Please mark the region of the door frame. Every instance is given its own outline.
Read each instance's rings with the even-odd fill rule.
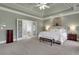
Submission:
[[[22,21],[22,19],[17,19],[17,40],[21,40],[22,38],[23,37],[19,38],[18,39],[19,34],[18,36],[18,21]]]
[[[22,32],[22,37],[20,38],[18,38],[18,21],[27,20],[25,19],[17,19],[17,40],[22,40],[23,36],[23,34]],[[37,22],[35,22],[36,24],[36,31],[37,29]],[[28,20],[28,21],[32,21],[33,20]],[[36,33],[37,35],[37,30]],[[22,31],[23,32],[23,28]],[[33,21],[33,22],[34,22],[35,21]]]

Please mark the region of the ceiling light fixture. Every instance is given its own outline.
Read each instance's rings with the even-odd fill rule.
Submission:
[[[48,3],[40,3],[35,6],[39,7],[40,10],[43,10],[50,7],[46,5]]]

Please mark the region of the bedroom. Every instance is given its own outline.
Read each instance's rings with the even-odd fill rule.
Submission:
[[[48,3],[44,4],[38,3],[0,3],[0,29],[1,27],[0,32],[0,44],[1,42],[0,49],[0,54],[3,55],[8,55],[6,54],[13,55],[17,55],[15,54],[20,55],[20,54],[23,55],[59,55],[57,54],[62,55],[66,55],[71,54],[69,55],[75,54],[79,54],[79,40],[78,42],[79,38],[79,5],[78,3],[74,4],[76,3]],[[39,33],[45,31],[43,32],[47,32],[51,31],[47,29],[53,24],[56,24],[53,26],[62,26],[64,29],[64,26],[67,34],[66,38],[68,38],[67,36],[69,35],[69,40],[66,39],[66,43],[65,41],[62,45],[60,43],[60,45],[55,43],[54,45],[52,42],[52,46],[50,46],[50,42],[44,41],[46,42],[40,42],[38,39],[38,37]],[[17,37],[23,34],[24,32],[25,34],[25,30],[22,29],[22,25],[25,23],[23,22],[28,23],[26,25],[30,23],[31,24],[32,24],[27,26],[27,28],[23,27],[25,28],[23,29],[27,29],[28,28],[29,30],[29,26],[33,26],[33,24],[32,23],[36,23],[38,24],[34,26],[36,27],[33,27],[31,31],[35,28],[38,28],[32,33],[35,33],[33,37],[29,36],[32,38],[29,40],[23,40],[26,38],[22,38],[26,36],[23,35],[23,37]],[[13,41],[11,42],[14,42],[9,44],[5,44],[6,42],[6,30],[13,30]],[[55,21],[54,23],[53,19],[57,17],[59,17],[60,20]],[[18,20],[20,20],[20,25],[18,25]],[[27,22],[29,21],[33,21],[34,22]],[[57,36],[55,35],[57,38],[58,34],[57,33]],[[28,34],[30,33],[26,34],[26,35],[30,35]],[[52,26],[51,28],[53,28]],[[43,7],[44,6],[46,7]]]

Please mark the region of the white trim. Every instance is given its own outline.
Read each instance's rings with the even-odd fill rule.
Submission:
[[[20,7],[23,9],[27,9],[25,10],[29,9],[31,11],[29,12],[33,12],[37,14],[38,14],[38,12],[34,12],[36,11],[28,8],[26,8],[22,5],[18,4],[13,4]]]
[[[2,44],[6,43],[6,40],[2,41],[0,41],[0,44]],[[13,41],[18,41],[15,39],[13,39]]]
[[[56,14],[58,15],[50,16],[42,19],[44,19],[45,20],[53,18],[57,16],[66,16],[70,15],[77,14],[79,13],[79,11],[74,11],[64,14],[60,13],[62,14]]]
[[[24,38],[17,38],[18,39],[14,41],[22,40]]]
[[[6,43],[6,40],[2,41],[0,41],[0,44]]]
[[[17,38],[19,39],[13,39],[13,42],[21,40],[26,40],[22,38]],[[5,44],[6,42],[6,40],[2,41],[0,41],[0,44]],[[32,36],[34,37],[28,38],[26,39],[30,39],[37,36]]]
[[[25,19],[17,19],[17,37],[16,41],[19,40],[23,39],[21,38],[23,37],[19,38],[18,37],[18,21],[21,21]]]
[[[2,41],[0,41],[0,44],[2,44],[6,43],[6,40]],[[13,40],[14,42],[17,41],[17,39],[14,39]],[[22,38],[19,38],[18,40],[22,40]]]
[[[17,41],[18,39],[18,20],[20,19],[17,19]]]
[[[60,15],[58,14],[59,15],[55,15],[53,16],[53,15],[48,17],[42,18],[31,15],[18,11],[14,10],[4,7],[0,6],[0,10],[2,10],[14,13],[21,15],[22,15],[34,18],[41,20],[51,19],[50,18]],[[59,13],[63,15],[62,16],[72,15],[75,14],[79,13],[79,11],[73,11],[65,14]]]
[[[4,7],[0,6],[0,10],[2,10],[14,13],[21,15],[32,17],[37,19],[41,19],[39,20],[43,19],[32,15],[31,15],[24,13],[14,10]]]

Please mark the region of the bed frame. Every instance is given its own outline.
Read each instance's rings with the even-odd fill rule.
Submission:
[[[59,41],[55,42],[55,40],[54,39],[50,39],[41,37],[39,39],[40,42],[45,41],[46,42],[50,42],[52,47],[52,44],[55,44],[53,43],[58,44],[60,45],[61,44]]]
[[[50,39],[41,37],[39,38],[40,42],[44,41],[49,42],[51,43],[51,47],[54,42],[54,39]]]

